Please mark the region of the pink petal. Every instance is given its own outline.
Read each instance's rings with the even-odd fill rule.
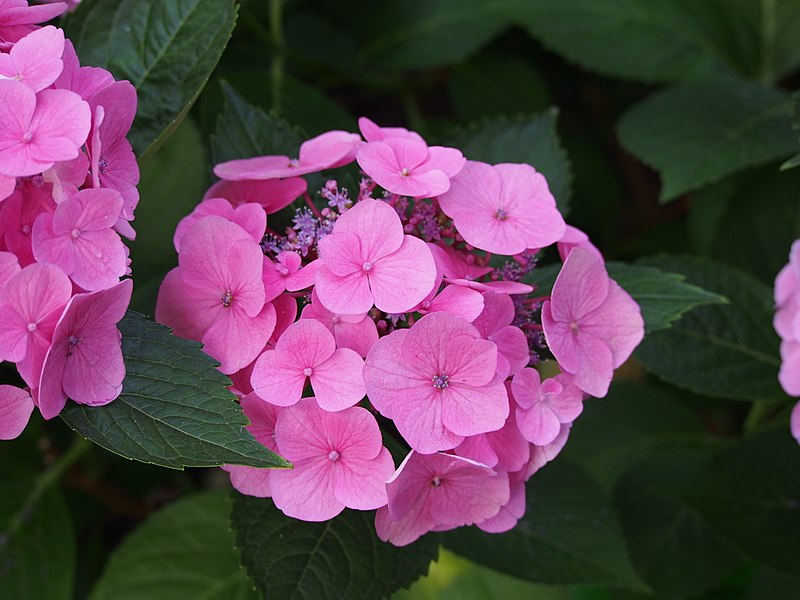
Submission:
[[[311,287],[315,283],[317,271],[323,266],[323,262],[318,259],[308,264],[286,278],[286,287],[288,291],[299,291]]]
[[[360,131],[367,142],[380,141],[392,137],[396,137],[410,139],[417,141],[424,144],[423,138],[417,133],[401,127],[380,127],[368,118],[364,117],[360,117],[358,121]]]
[[[256,394],[265,401],[278,406],[290,406],[295,404],[300,400],[306,380],[306,376],[293,359],[285,354],[274,350],[267,350],[259,357],[255,364],[251,378],[251,383]]]
[[[342,463],[341,467],[334,471],[334,493],[337,499],[349,508],[360,510],[373,510],[386,505],[388,501],[386,493],[385,483],[392,475],[394,471],[394,463],[390,453],[386,448],[381,448],[378,456],[370,460],[352,460],[340,459]]]
[[[218,164],[214,168],[214,174],[222,179],[232,181],[258,180],[287,177],[305,174],[301,171],[290,167],[290,160],[288,156],[276,155],[233,160]]]
[[[306,368],[316,368],[331,357],[335,350],[335,341],[332,335],[325,326],[315,320],[304,319],[296,322],[289,326],[279,340],[276,346],[276,351],[286,355],[289,359],[293,360],[301,371]]]
[[[173,329],[175,334],[182,337],[199,341],[210,326],[219,311],[211,312],[211,306],[199,310],[195,305],[194,310],[186,310],[187,294],[188,289],[183,279],[179,268],[175,268],[168,272],[159,289],[155,315],[156,321]],[[201,298],[206,298],[206,294],[202,291]],[[210,300],[216,304],[215,297]]]
[[[397,212],[388,203],[378,200],[364,200],[357,203],[336,220],[334,227],[334,234],[349,233],[357,237],[361,249],[360,256],[363,261],[373,262],[398,250],[404,239],[403,228]],[[335,268],[331,269],[338,274],[344,275],[349,273],[338,272]]]
[[[603,303],[608,295],[609,285],[610,280],[605,269],[603,262],[590,252],[580,248],[575,248],[570,253],[555,281],[551,295],[552,303],[552,315],[557,321],[578,322],[585,315],[595,309]]]
[[[23,144],[23,136],[31,130],[30,124],[36,107],[36,94],[25,85],[13,80],[0,80],[0,106],[5,107],[0,113],[0,173],[10,177],[34,175],[49,167],[52,163],[43,162],[30,158],[29,151],[31,144]]]
[[[292,177],[288,179],[255,181],[228,181],[224,179],[213,184],[205,194],[204,199],[215,197],[221,197],[227,199],[235,206],[246,203],[259,203],[268,214],[273,214],[286,207],[307,190],[307,181],[300,177]]]
[[[457,435],[468,436],[498,430],[503,426],[509,413],[509,403],[505,387],[501,381],[480,387],[474,387],[466,385],[452,385],[442,391],[443,403],[441,419],[446,428]]]
[[[219,368],[221,372],[228,374],[233,373],[249,365],[263,349],[270,337],[274,329],[276,321],[276,313],[272,304],[267,303],[256,317],[251,317],[235,305],[221,311],[216,319],[202,336],[202,342],[205,346],[205,351],[221,363]]]
[[[343,131],[334,130],[326,132],[304,142],[299,149],[299,162],[305,166],[315,166],[315,170],[340,167],[350,163],[354,160],[356,151],[362,142],[359,135]]]
[[[34,408],[34,404],[29,393],[27,391],[8,385],[0,385],[0,440],[10,440],[18,437],[26,427]]]
[[[571,250],[576,247],[582,248],[592,253],[602,260],[604,260],[601,252],[590,241],[588,235],[579,229],[569,225],[566,225],[565,233],[557,243],[558,252],[562,262],[565,261]]]
[[[293,460],[295,468],[290,470],[272,470],[270,477],[272,496],[275,505],[287,516],[301,520],[314,522],[330,520],[341,512],[346,506],[335,497],[333,482],[333,473],[323,461],[302,463]]]
[[[615,282],[611,280],[609,285],[608,296],[602,305],[584,317],[580,325],[581,331],[605,341],[613,354],[613,365],[616,369],[628,358],[644,337],[644,324],[639,305]]]
[[[426,507],[410,511],[401,519],[396,520],[392,518],[387,508],[383,507],[376,512],[375,523],[376,532],[379,538],[385,542],[389,542],[396,546],[401,547],[410,544],[426,533],[434,529],[436,524]]]
[[[338,348],[329,358],[314,368],[310,377],[315,396],[319,406],[325,410],[333,412],[345,409],[358,403],[367,394],[362,374],[364,363],[362,359],[355,351],[345,348]]]
[[[368,274],[369,283],[376,307],[384,312],[395,314],[406,312],[421,302],[432,290],[436,280],[436,270],[432,255],[424,241],[405,235],[402,244],[397,251],[376,261]],[[335,312],[343,312],[331,308],[322,296],[323,304]],[[397,281],[403,281],[402,287],[397,285]]]
[[[446,312],[454,316],[460,317],[469,322],[473,322],[480,315],[484,308],[484,297],[478,292],[465,287],[455,285],[451,285],[444,288],[430,303],[426,312]]]
[[[347,231],[330,233],[319,242],[319,253],[325,267],[336,276],[342,277],[354,274],[367,274],[364,270],[366,264],[372,261],[363,254],[360,240],[357,235]]]
[[[514,473],[509,474],[510,484],[510,500],[504,505],[503,505],[497,515],[476,524],[480,529],[489,533],[503,533],[514,528],[525,513],[526,507],[524,478],[514,476]]]
[[[515,375],[511,384],[511,389],[514,399],[520,409],[529,409],[539,402],[541,381],[540,376],[537,370],[532,368],[525,368]]]
[[[375,322],[368,316],[364,316],[361,320],[356,323],[351,323],[343,321],[333,325],[333,332],[336,342],[337,348],[348,348],[354,350],[360,357],[366,357],[368,352],[378,339],[378,334]]]
[[[373,307],[373,297],[366,274],[361,271],[344,276],[337,276],[326,266],[322,266],[317,272],[315,289],[321,303],[330,311],[340,314],[364,314]],[[333,234],[323,239],[329,239]]]
[[[0,75],[4,75],[10,79],[17,79],[29,87],[36,93],[50,86],[58,78],[64,65],[61,59],[64,47],[64,31],[51,26],[47,26],[32,32],[20,40],[13,46],[9,55],[0,55]]]
[[[70,160],[76,158],[89,133],[91,117],[88,104],[76,94],[67,90],[47,89],[37,93],[37,105],[30,124],[30,130],[34,134],[29,146],[30,157],[39,164],[48,163],[46,168],[57,161]],[[45,169],[31,166],[31,175]]]
[[[436,146],[428,147],[428,156],[423,165],[429,169],[435,169],[443,172],[449,178],[455,177],[464,167],[466,160],[461,151],[455,148]]]
[[[793,409],[791,414],[790,421],[790,429],[793,436],[800,443],[800,402],[798,402]]]
[[[246,495],[265,498],[271,496],[270,479],[270,475],[271,469],[263,469],[237,465],[226,465],[221,468],[230,474],[231,485],[239,492]]]
[[[472,322],[482,337],[487,338],[502,328],[511,324],[515,315],[515,311],[513,302],[507,294],[488,292],[483,293],[485,307],[481,314]]]
[[[0,291],[13,276],[21,271],[18,259],[13,253],[0,251]]]
[[[527,339],[522,330],[517,327],[509,325],[504,327],[492,334],[491,341],[496,344],[498,352],[498,361],[501,355],[507,361],[509,370],[508,375],[512,376],[528,365],[530,361],[530,353]]]

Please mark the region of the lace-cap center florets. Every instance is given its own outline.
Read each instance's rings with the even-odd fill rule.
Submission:
[[[448,385],[449,376],[445,374],[439,374],[432,377],[433,387],[439,390],[445,389]]]

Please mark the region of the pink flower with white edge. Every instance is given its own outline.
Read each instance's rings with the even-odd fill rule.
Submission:
[[[451,217],[456,228],[467,243],[484,251],[508,255],[515,255],[527,249],[543,248],[561,239],[565,232],[566,225],[548,188],[545,178],[528,164],[500,164],[492,166],[482,162],[468,161],[464,168],[453,180],[449,191],[439,197],[439,205],[447,216]]]
[[[368,354],[364,370],[364,378],[369,399],[379,412],[394,421],[399,431],[414,450],[427,454],[456,447],[465,437],[501,429],[509,413],[509,404],[505,386],[495,377],[497,349],[494,343],[483,339],[472,325],[460,318],[444,313],[434,313],[423,317],[409,329],[398,330],[378,340]]]
[[[574,383],[571,375],[563,374],[541,381],[538,370],[527,368],[516,374],[512,383],[512,392],[518,406],[516,413],[517,424],[523,436],[530,442],[538,446],[544,446],[553,442],[560,434],[562,425],[572,423],[582,413],[584,394]]]
[[[78,403],[94,406],[106,405],[121,394],[125,370],[121,349],[121,335],[116,325],[123,317],[130,301],[133,286],[131,280],[125,280],[112,287],[101,291],[76,295],[72,297],[57,324],[53,336],[52,343],[45,358],[35,399],[44,418],[51,419],[60,413],[69,398]]]
[[[436,267],[432,256],[425,242],[409,235],[404,235],[400,218],[391,206],[379,200],[363,200],[355,205],[336,220],[332,233],[324,237],[319,244],[320,255],[324,264],[317,273],[316,288],[319,299],[328,310],[340,314],[364,314],[374,305],[379,309],[392,315],[406,312],[422,301],[433,288],[436,278]]]
[[[304,142],[299,148],[299,157],[295,159],[280,155],[234,160],[218,164],[214,169],[214,173],[222,179],[234,181],[278,179],[298,176],[347,165],[354,160],[357,147],[362,143],[359,135],[342,131],[329,131]]]
[[[349,348],[353,350],[363,358],[365,358],[370,349],[379,338],[375,322],[368,314],[352,315],[340,315],[327,310],[319,301],[314,290],[312,294],[312,302],[303,309],[301,319],[313,319],[322,323],[334,336],[337,348]]]
[[[59,76],[63,67],[62,57],[64,46],[64,35],[63,30],[48,26],[32,32],[20,40],[13,46],[8,54],[0,54],[0,79],[12,79],[22,82],[34,92],[38,92],[50,86]]]
[[[644,324],[639,306],[617,283],[610,279],[602,261],[590,252],[581,248],[575,248],[570,253],[554,283],[550,300],[544,302],[542,308],[542,323],[547,344],[563,371],[575,375],[575,384],[590,395],[602,398],[606,394],[615,369],[627,359],[644,336]]]
[[[288,516],[307,521],[324,521],[334,517],[346,508],[361,510],[372,510],[387,504],[386,482],[393,474],[394,464],[390,454],[383,446],[381,432],[375,419],[365,408],[353,407],[334,413],[322,410],[313,398],[305,398],[294,406],[280,412],[275,427],[275,434],[279,454],[294,464],[294,469],[273,470],[270,475],[271,494],[276,506]]]
[[[201,219],[182,237],[178,267],[169,272],[161,286],[156,307],[156,317],[158,321],[172,327],[177,335],[201,341],[205,346],[205,351],[221,363],[220,370],[229,375],[249,365],[264,348],[275,327],[276,315],[272,304],[266,303],[262,279],[263,255],[260,246],[239,226],[219,216],[209,216]]]
[[[9,385],[0,385],[0,440],[9,440],[17,438],[26,427],[34,408],[34,403],[29,393],[25,390]]]
[[[515,308],[509,295],[501,293],[483,292],[484,310],[472,323],[484,338],[494,342],[498,349],[498,359],[497,372],[499,377],[504,380],[508,377],[516,374],[528,365],[530,361],[530,354],[527,339],[521,329],[511,324],[515,316]]]
[[[251,203],[240,205],[235,208],[224,198],[208,198],[196,206],[192,212],[178,223],[173,237],[173,241],[176,251],[180,252],[180,241],[197,221],[208,216],[219,216],[239,226],[251,236],[256,243],[260,243],[265,233],[267,221],[266,214],[261,206]]]
[[[7,44],[16,42],[38,28],[36,24],[48,21],[62,14],[67,8],[67,3],[58,3],[49,5],[29,6],[28,0],[0,0],[0,48]]]
[[[37,94],[21,82],[13,80],[0,80],[0,105],[3,109],[0,113],[0,174],[18,177],[36,175],[53,166],[55,162],[73,159],[79,155],[81,145],[86,141],[90,125],[90,112],[88,104],[76,94],[66,90],[45,89]]]
[[[463,168],[465,161],[462,153],[458,149],[436,146],[428,147],[424,141],[406,137],[386,137],[381,141],[368,142],[359,148],[356,158],[361,169],[380,186],[389,192],[414,198],[433,197],[445,193],[451,186],[451,181]]]
[[[112,229],[118,220],[124,202],[117,191],[102,189],[86,189],[59,204],[54,214],[44,213],[39,216],[34,224],[32,235],[33,252],[38,261],[54,263],[79,286],[89,292],[114,286],[127,271],[127,253],[119,235]]]
[[[256,362],[251,379],[254,391],[264,400],[278,406],[292,406],[300,400],[306,381],[310,380],[317,401],[322,408],[328,411],[339,411],[354,405],[362,399],[366,392],[362,376],[363,360],[356,352],[348,348],[336,348],[335,338],[322,323],[311,319],[301,319],[288,327],[276,344],[275,349],[264,352]]]
[[[510,499],[509,476],[504,472],[497,472],[486,466],[468,459],[443,453],[424,455],[411,451],[386,485],[389,506],[380,509],[376,515],[375,525],[379,537],[397,546],[406,546],[431,530],[440,531],[481,522],[496,515]]]
[[[262,401],[257,395],[250,393],[241,400],[241,407],[251,423],[246,428],[259,442],[274,453],[279,453],[275,439],[275,426],[278,416],[283,409]],[[229,473],[232,486],[242,494],[258,497],[271,497],[270,478],[271,469],[256,468],[240,465],[225,465],[221,468]]]
[[[232,205],[237,206],[247,203],[256,203],[261,205],[268,214],[273,214],[284,208],[307,191],[307,181],[301,177],[292,177],[287,179],[271,180],[235,181],[221,180],[213,184],[204,195],[204,200],[217,197],[226,198]]]

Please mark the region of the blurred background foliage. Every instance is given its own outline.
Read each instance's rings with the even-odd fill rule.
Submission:
[[[670,329],[653,333],[622,370],[607,399],[589,400],[562,456],[534,477],[529,488],[528,514],[515,532],[494,537],[469,529],[433,539],[444,547],[429,574],[393,598],[592,600],[790,600],[800,591],[800,450],[787,431],[791,401],[777,388],[778,341],[771,328],[771,285],[800,227],[800,134],[796,92],[800,87],[800,0],[337,0],[242,0],[231,39],[202,93],[185,116],[194,94],[188,92],[169,123],[171,138],[143,137],[136,147],[144,156],[136,225],[140,236],[131,248],[136,280],[134,308],[152,316],[159,281],[176,262],[171,233],[210,185],[212,163],[337,128],[355,131],[357,116],[416,129],[432,143],[456,141],[472,159],[529,160],[546,174],[571,223],[587,232],[609,260],[633,261],[683,275],[687,280],[728,299],[728,304],[696,307]],[[0,577],[1,598],[256,598],[234,547],[225,474],[215,470],[170,471],[122,459],[97,448],[80,448],[81,456],[63,475],[63,488],[50,488],[38,499],[47,510],[25,524],[26,546],[20,553],[48,566],[47,575],[33,569],[22,588]],[[1,509],[32,490],[28,477],[66,453],[73,435],[60,423],[34,422],[19,440],[3,444]],[[214,61],[225,40],[225,28],[203,37],[196,33],[235,16],[233,0],[174,0],[204,12],[174,63]],[[86,25],[102,23],[106,0],[86,0],[65,25],[79,47],[99,47]],[[336,597],[340,579],[321,584],[277,574],[281,588],[299,598]],[[94,62],[126,74],[128,57],[112,52],[94,50]],[[348,557],[322,555],[275,542],[271,552],[341,562]],[[150,0],[125,0],[125,6],[146,7]]]

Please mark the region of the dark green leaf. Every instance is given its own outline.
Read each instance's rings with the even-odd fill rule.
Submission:
[[[379,540],[374,530],[374,512],[346,510],[334,519],[323,523],[305,522],[283,516],[270,500],[235,494],[232,522],[237,532],[236,544],[242,551],[242,561],[264,598],[294,598],[306,600],[337,600],[341,598],[370,600],[384,597],[408,585],[427,572],[430,561],[436,558],[439,538],[430,534],[409,546],[400,549]]]
[[[646,589],[631,565],[620,527],[609,497],[589,474],[573,463],[559,459],[534,475],[527,485],[527,512],[515,529],[503,534],[486,534],[474,527],[462,528],[443,534],[444,544],[451,550],[476,562],[504,573],[532,581],[546,583],[602,583],[642,590]]]
[[[200,598],[207,600],[258,600],[259,596],[240,562],[240,553],[234,548],[234,535],[230,528],[229,519],[232,504],[226,490],[192,495],[157,512],[135,530],[110,557],[103,574],[90,596],[90,600],[194,600]]]
[[[796,577],[780,572],[767,569],[761,569],[754,578],[748,590],[745,600],[796,600],[797,590],[800,589],[800,577]]]
[[[620,141],[627,150],[661,173],[662,183],[661,201],[666,202],[743,169],[788,157],[800,149],[800,143],[791,129],[789,114],[792,99],[783,92],[745,81],[727,80],[669,88],[655,93],[628,111],[619,123]]]
[[[715,586],[741,561],[740,556],[705,520],[695,509],[675,496],[674,490],[694,486],[699,472],[707,465],[713,455],[710,450],[698,447],[674,448],[664,449],[642,461],[625,473],[615,489],[615,500],[634,566],[653,590],[658,599],[669,600],[694,596]]]
[[[256,441],[245,428],[248,422],[232,394],[225,389],[230,380],[215,369],[216,362],[201,351],[199,343],[173,336],[166,327],[146,320],[141,314],[129,312],[119,325],[127,372],[121,396],[106,406],[95,407],[69,402],[60,415],[77,432],[110,451],[135,460],[178,469],[188,466],[217,466],[225,463],[264,467],[284,467],[288,464]]]
[[[642,260],[641,264],[684,275],[687,282],[728,298],[731,303],[700,306],[686,314],[669,329],[650,334],[635,352],[647,369],[666,380],[705,395],[754,400],[780,399],[785,397],[777,382],[777,374],[780,363],[777,335],[772,328],[773,308],[772,292],[769,287],[743,272],[714,261],[698,258],[663,255]]]
[[[82,64],[106,67],[119,79],[128,79],[137,88],[139,101],[136,119],[129,137],[137,154],[144,155],[153,151],[177,126],[197,98],[217,63],[232,33],[237,14],[237,4],[231,0],[85,0],[66,24],[67,33],[74,43]]]
[[[508,19],[504,0],[441,0],[434,2],[423,0],[388,0],[380,2],[368,3],[362,6],[358,18],[364,30],[370,34],[361,51],[361,59],[377,65],[401,69],[427,68],[449,64],[461,60],[489,41],[506,26]]]
[[[647,333],[670,327],[671,323],[696,306],[702,305],[727,303],[725,298],[684,281],[684,277],[679,274],[665,272],[655,268],[631,265],[623,263],[613,262],[607,264],[608,273],[618,284],[626,290],[641,307]]]
[[[746,439],[712,461],[703,472],[703,484],[695,490],[685,492],[685,497],[715,528],[738,546],[745,554],[777,570],[800,576],[800,468],[800,449],[786,427]]]
[[[263,155],[279,154],[296,156],[302,139],[298,131],[282,119],[249,104],[231,87],[223,81],[222,86],[224,101],[224,108],[218,119],[215,133],[211,138],[212,158],[215,164],[233,159],[248,158]]]
[[[50,489],[32,503],[30,493],[34,486],[34,479],[29,476],[14,477],[4,477],[0,483],[0,598],[25,599],[71,600],[73,595],[77,547],[71,517],[59,489]]]
[[[529,164],[544,175],[562,213],[566,214],[568,210],[572,176],[569,159],[561,145],[556,128],[557,109],[552,109],[535,116],[528,116],[488,119],[451,135],[448,139],[448,143],[462,150],[468,159],[491,163],[512,162]]]

